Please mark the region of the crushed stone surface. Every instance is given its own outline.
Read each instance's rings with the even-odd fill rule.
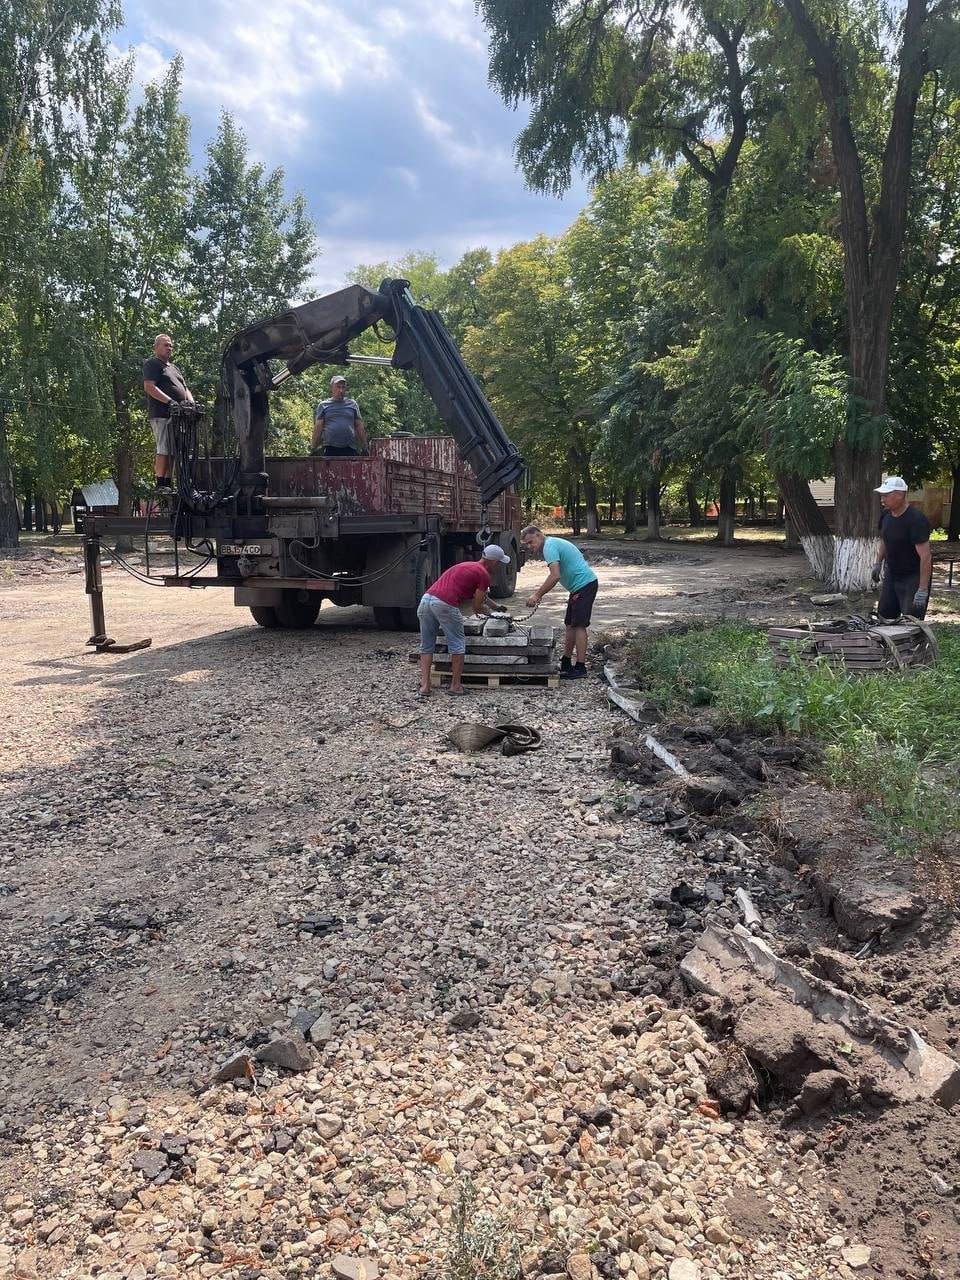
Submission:
[[[124,656],[90,654],[81,584],[71,579],[7,588],[0,654],[5,843],[0,854],[0,1007],[5,1101],[0,1126],[0,1276],[75,1278],[356,1276],[445,1280],[466,1257],[515,1258],[526,1276],[784,1280],[861,1275],[869,1242],[835,1230],[819,1156],[754,1113],[743,1121],[720,1118],[704,1085],[714,1048],[682,1004],[663,916],[650,903],[686,875],[691,852],[620,808],[606,743],[616,723],[598,679],[555,690],[508,688],[416,703],[409,637],[358,626],[364,611],[324,611],[312,632],[263,632],[214,592],[155,592],[118,580],[107,597],[112,634],[125,639],[152,633],[153,648]],[[461,718],[528,723],[542,732],[545,749],[524,756],[462,755],[444,737]]]

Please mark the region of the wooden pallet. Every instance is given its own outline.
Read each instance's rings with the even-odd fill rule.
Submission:
[[[795,656],[805,661],[818,661],[843,668],[852,674],[903,669],[935,663],[938,655],[936,641],[928,626],[922,623],[881,624],[867,629],[844,630],[842,622],[817,624],[805,627],[771,627],[768,631],[768,640],[777,666],[786,667]]]
[[[465,670],[462,679],[463,684],[467,686],[493,688],[504,686],[528,686],[547,688],[558,688],[560,683],[559,672],[532,672],[514,668],[508,670],[493,672],[478,672],[474,670]],[[431,672],[431,686],[437,688],[451,682],[452,678],[451,672],[434,668]]]

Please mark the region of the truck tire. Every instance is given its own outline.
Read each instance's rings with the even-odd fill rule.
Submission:
[[[495,599],[506,599],[511,597],[515,594],[519,564],[519,558],[516,544],[511,540],[501,539],[500,544],[510,557],[510,565],[501,564],[497,566],[492,578],[490,596]]]
[[[277,616],[274,606],[250,606],[250,610],[254,620],[258,626],[267,629],[275,629],[280,625]]]
[[[282,601],[275,609],[278,625],[285,629],[307,629],[313,627],[316,621],[322,601],[312,598],[304,600],[298,599],[299,592],[295,590],[285,592]]]
[[[407,632],[418,632],[420,627],[417,611],[421,597],[440,574],[434,566],[432,553],[428,552],[423,552],[418,556],[416,570],[416,588],[415,593],[417,604],[412,607],[400,607],[395,610],[397,629]]]

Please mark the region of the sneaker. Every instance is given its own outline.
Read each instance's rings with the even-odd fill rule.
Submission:
[[[586,678],[588,674],[586,667],[582,664],[574,664],[567,670],[561,669],[560,676],[561,679],[575,679]]]
[[[561,673],[570,671],[572,665],[570,657],[564,655],[561,657],[560,668]]]

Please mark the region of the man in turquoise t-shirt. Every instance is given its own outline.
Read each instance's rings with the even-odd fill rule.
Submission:
[[[576,679],[587,676],[585,661],[589,628],[593,604],[598,588],[598,579],[578,548],[570,541],[552,536],[545,536],[539,527],[530,525],[521,531],[521,543],[531,555],[541,555],[550,568],[547,578],[527,600],[527,607],[535,607],[558,582],[570,593],[564,619],[565,631],[564,656],[561,662],[561,678]]]

